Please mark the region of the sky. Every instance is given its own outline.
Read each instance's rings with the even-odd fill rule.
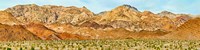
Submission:
[[[200,14],[200,0],[1,0],[0,3],[0,10],[3,10],[7,8],[12,7],[16,5],[31,4],[36,4],[41,6],[44,5],[51,5],[66,6],[64,7],[70,6],[74,6],[81,7],[85,6],[86,7],[90,10],[95,13],[98,13],[104,11],[108,11],[113,9],[118,6],[125,4],[127,4],[137,8],[139,11],[143,11],[147,10],[152,12],[154,13],[158,13],[162,11],[168,11],[178,14],[182,13],[187,14]]]

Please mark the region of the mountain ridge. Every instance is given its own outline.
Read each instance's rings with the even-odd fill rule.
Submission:
[[[80,8],[73,6],[68,7],[49,5],[40,6],[33,4],[30,4],[26,5],[17,5],[13,7],[7,9],[3,11],[0,11],[0,23],[3,25],[9,25],[15,27],[12,25],[21,25],[26,30],[30,32],[29,34],[31,34],[37,37],[38,39],[43,40],[57,40],[78,39],[82,39],[80,40],[89,39],[119,39],[134,38],[161,39],[165,39],[165,37],[171,37],[170,34],[174,34],[177,35],[179,27],[184,27],[181,25],[183,25],[189,21],[194,20],[190,15],[186,14],[175,14],[171,12],[166,11],[160,12],[162,13],[155,14],[149,11],[145,11],[141,12],[136,8],[132,6],[128,5],[122,5],[115,8],[109,11],[106,11],[102,13],[96,14],[92,12],[88,9],[85,7]],[[170,38],[173,39],[177,39],[175,38]],[[188,38],[184,38],[182,39],[186,39]],[[187,37],[187,34],[186,36],[183,37]],[[8,28],[3,28],[6,29]]]

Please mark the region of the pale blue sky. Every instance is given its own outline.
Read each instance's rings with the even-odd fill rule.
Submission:
[[[90,10],[95,13],[98,13],[103,11],[110,10],[116,7],[124,4],[128,4],[135,7],[139,10],[141,11],[148,10],[153,12],[156,13],[166,10],[174,13],[178,13],[195,14],[200,14],[200,0],[3,0],[3,1],[1,0],[0,3],[0,9],[3,10],[9,7],[10,7],[20,4],[29,4],[46,5],[48,4],[53,5],[58,5],[67,7],[68,6],[75,6],[80,7],[85,6]]]

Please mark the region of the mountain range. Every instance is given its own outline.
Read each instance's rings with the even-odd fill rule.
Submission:
[[[8,8],[2,11],[0,11],[0,41],[7,41],[28,40],[77,40],[98,39],[125,39],[129,38],[138,39],[171,39],[192,40],[199,40],[200,38],[200,16],[196,16],[188,14],[175,14],[171,12],[166,11],[162,11],[162,12],[156,14],[149,11],[145,11],[141,12],[136,8],[132,6],[128,5],[122,5],[115,8],[109,11],[106,11],[96,14],[92,12],[84,6],[80,8],[78,7],[72,6],[66,7],[62,6],[46,5],[40,6],[33,4],[29,4],[25,5],[17,5],[13,7]]]

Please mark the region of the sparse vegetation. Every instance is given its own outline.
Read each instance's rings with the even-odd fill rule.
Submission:
[[[145,39],[141,40],[135,39],[124,39],[122,40],[70,40],[54,41],[14,41],[4,42],[0,42],[0,49],[7,50],[41,50],[45,49],[49,50],[47,49],[58,50],[139,50],[137,49],[142,50],[186,50],[184,49],[189,50],[199,50],[200,48],[200,42],[197,40],[155,40],[147,39],[149,40]]]

